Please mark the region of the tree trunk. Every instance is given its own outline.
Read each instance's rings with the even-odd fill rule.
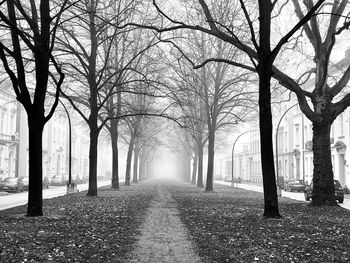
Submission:
[[[138,166],[139,172],[138,171],[139,176],[139,181],[145,180],[144,179],[144,173],[143,175],[144,167],[144,150],[142,150],[140,154],[139,163],[139,168]]]
[[[184,158],[185,170],[185,178],[184,178],[186,182],[191,182],[191,160],[190,156],[186,156],[185,160]]]
[[[313,185],[312,200],[311,204],[315,206],[330,205],[337,205],[335,197],[335,191],[333,179],[333,174],[331,158],[330,137],[331,122],[323,122],[319,123],[313,122],[313,148],[314,160]]]
[[[30,116],[28,113],[29,143],[29,184],[28,197],[27,216],[34,217],[43,215],[42,206],[42,138],[43,130],[44,126],[36,116]]]
[[[203,182],[203,147],[202,145],[198,145],[198,172],[197,187],[204,187]]]
[[[135,141],[134,154],[133,171],[133,181],[131,182],[135,183],[138,183],[138,168],[139,152],[139,141],[136,137]]]
[[[259,14],[260,26],[259,30],[260,34],[258,54],[258,61],[257,72],[259,76],[259,121],[260,133],[261,155],[262,175],[263,179],[264,199],[264,212],[263,216],[266,218],[279,218],[281,217],[279,212],[275,171],[274,164],[273,145],[272,134],[273,132],[271,108],[271,83],[273,59],[271,49],[271,14],[273,7],[272,1],[259,1]]]
[[[193,162],[192,173],[191,184],[196,184],[197,169],[198,163],[198,150],[196,149],[195,148]]]
[[[277,218],[281,217],[279,213],[277,191],[275,174],[274,161],[273,151],[272,134],[272,124],[271,103],[270,83],[271,77],[269,77],[269,72],[266,72],[266,68],[261,64],[258,68],[260,69],[259,76],[259,112],[260,130],[261,152],[261,160],[263,181],[264,197],[264,204],[265,204],[263,217],[268,218]]]
[[[98,142],[98,138],[99,134],[98,129],[91,126],[90,127],[90,139],[89,160],[89,185],[88,189],[87,196],[97,196],[97,155],[98,149],[97,151]]]
[[[130,186],[130,180],[131,166],[133,150],[134,146],[135,138],[136,137],[134,133],[132,133],[131,136],[129,145],[128,150],[126,163],[126,167],[125,184],[126,186]]]
[[[112,129],[110,130],[115,131],[111,133],[112,151],[112,177],[111,188],[119,190],[119,158],[118,153],[119,155],[118,148],[118,132],[114,132],[117,130],[112,128]]]
[[[210,129],[209,131],[208,144],[208,159],[207,174],[205,191],[213,191],[213,178],[214,160],[215,135],[215,131],[214,129]]]

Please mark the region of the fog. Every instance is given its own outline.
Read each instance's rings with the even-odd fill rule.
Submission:
[[[153,171],[152,175],[157,178],[172,179],[179,179],[181,175],[181,165],[179,160],[174,153],[172,153],[169,149],[165,148],[159,148],[156,153],[155,156],[152,169],[154,170]]]

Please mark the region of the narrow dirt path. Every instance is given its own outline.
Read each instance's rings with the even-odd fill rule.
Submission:
[[[192,244],[189,240],[188,235],[184,226],[180,221],[175,202],[164,185],[159,185],[158,190],[158,197],[152,201],[150,208],[148,210],[148,214],[145,221],[142,226],[141,231],[141,236],[136,245],[136,248],[131,255],[131,259],[128,261],[133,263],[137,262],[158,263],[163,262],[170,263],[174,262],[185,263],[200,263],[201,261],[199,257],[195,254]]]

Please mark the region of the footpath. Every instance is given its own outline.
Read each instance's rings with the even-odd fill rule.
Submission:
[[[151,205],[148,209],[146,218],[141,228],[141,235],[137,242],[134,251],[131,253],[129,263],[143,263],[155,262],[159,263],[163,262],[170,263],[197,263],[201,262],[200,258],[196,254],[187,234],[185,226],[181,223],[175,201],[174,201],[164,185],[158,184],[158,195],[156,199],[151,202]]]
[[[288,192],[283,190],[281,191],[282,197],[286,197],[294,200],[306,202],[305,200],[304,193],[302,192]],[[235,185],[235,187],[240,188],[247,190],[263,193],[263,187],[260,185],[250,184],[240,183]],[[350,210],[350,195],[346,193],[344,203],[338,205],[348,210]],[[232,186],[231,182],[227,182],[218,180],[215,180],[214,183],[221,184],[221,185]]]

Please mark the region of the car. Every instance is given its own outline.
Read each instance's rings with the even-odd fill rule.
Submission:
[[[24,184],[23,190],[27,191],[29,188],[29,177],[23,177],[22,181]],[[48,177],[44,177],[43,180],[42,185],[43,183],[43,189],[45,188],[49,188],[49,184],[50,184]]]
[[[57,185],[55,186],[60,185],[58,186],[63,185],[67,184],[66,183],[66,180],[64,176],[60,175],[56,175],[51,178],[50,185]]]
[[[232,179],[232,176],[228,176],[226,177],[225,177],[224,181],[228,182],[241,183],[242,181],[243,180],[239,177],[233,177]]]
[[[304,181],[299,179],[294,179],[296,180],[287,181],[284,186],[284,190],[287,191],[294,192],[292,191],[303,192],[307,186]]]
[[[6,177],[8,178],[4,178],[0,183],[0,189],[1,191],[12,192],[23,192],[24,185],[22,179],[23,178],[15,177]]]
[[[344,190],[343,188],[338,180],[334,180],[335,196],[336,199],[339,203],[343,203],[344,201]],[[305,189],[304,192],[305,200],[308,201],[313,198],[312,197],[313,183],[314,182],[311,182],[310,186]]]
[[[28,191],[29,187],[29,177],[24,177],[23,176],[22,181],[24,185],[23,190]]]
[[[48,177],[45,176],[43,179],[42,185],[43,183],[43,188],[47,188],[48,189],[50,185],[50,181],[49,181]]]
[[[224,179],[225,182],[232,182],[232,177],[230,176],[226,176]]]

